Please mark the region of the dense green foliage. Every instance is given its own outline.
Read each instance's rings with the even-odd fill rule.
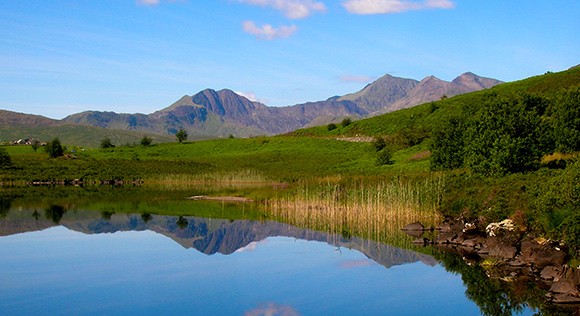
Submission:
[[[3,169],[8,168],[12,166],[12,160],[10,156],[7,152],[5,148],[1,147],[0,148],[0,169]]]
[[[6,148],[13,166],[0,172],[0,182],[25,182],[37,180],[132,180],[157,181],[162,175],[164,180],[186,181],[202,174],[246,170],[258,173],[269,181],[295,183],[318,179],[333,179],[327,181],[349,181],[353,179],[372,181],[382,178],[402,175],[419,179],[430,173],[429,169],[444,170],[445,192],[440,204],[443,213],[496,222],[510,216],[529,228],[566,241],[574,249],[580,249],[574,242],[578,233],[580,165],[575,162],[580,145],[580,68],[559,73],[549,74],[498,86],[488,90],[449,98],[380,116],[339,125],[323,126],[300,130],[285,136],[229,139],[189,142],[182,144],[169,143],[144,146],[119,146],[105,150],[83,150],[57,159],[49,159],[25,146],[10,146]],[[555,155],[551,161],[541,161],[554,152],[572,153],[568,155]],[[365,136],[374,138],[371,144],[364,142]]]
[[[109,148],[115,147],[115,145],[113,145],[110,138],[108,137],[106,137],[102,139],[100,144],[100,148],[104,149]]]
[[[54,138],[54,139],[46,143],[45,150],[51,158],[56,158],[64,155],[65,149],[62,145],[59,139],[60,138]]]
[[[182,127],[175,135],[175,136],[179,143],[181,143],[186,140],[187,140],[188,136],[187,130],[186,132]]]
[[[145,136],[141,139],[140,144],[145,147],[146,147],[151,145],[153,141],[152,138]]]

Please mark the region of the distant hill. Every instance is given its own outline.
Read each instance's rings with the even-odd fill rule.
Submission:
[[[113,144],[119,145],[139,143],[143,136],[151,137],[154,143],[168,142],[176,140],[173,136],[154,133],[112,129],[106,129],[92,126],[80,125],[52,119],[41,116],[8,111],[4,110],[0,110],[0,143],[15,141],[21,139],[35,139],[41,141],[47,141],[57,137],[66,145],[72,145],[92,147],[98,147],[102,139],[106,137],[110,138]]]
[[[360,91],[355,93],[343,96],[338,100],[349,100],[354,102],[359,106],[367,111],[371,116],[411,107],[428,102],[438,100],[444,97],[451,97],[456,95],[490,88],[503,82],[498,80],[481,77],[469,72],[461,75],[450,82],[447,82],[432,76],[427,77],[420,81],[409,79],[399,78],[388,75],[382,77],[370,84]]]
[[[282,107],[270,107],[258,102],[254,102],[228,89],[218,90],[206,89],[191,96],[184,96],[169,106],[151,114],[119,114],[112,112],[87,111],[66,117],[63,121],[72,123],[112,129],[120,129],[173,135],[182,127],[192,135],[200,137],[223,137],[231,134],[241,137],[278,134],[317,124],[326,124],[333,121],[340,121],[343,117],[359,118],[372,116],[440,99],[443,95],[448,97],[467,92],[485,89],[500,83],[498,80],[480,77],[472,73],[466,73],[449,82],[443,81],[432,76],[419,81],[387,75],[366,86],[361,91],[343,96],[333,97],[323,101],[312,102]]]
[[[261,103],[252,101],[228,89],[218,90],[206,89],[191,96],[185,95],[167,107],[150,114],[105,112],[101,111],[86,111],[68,116],[62,120],[54,120],[40,116],[0,110],[0,140],[10,140],[22,138],[32,138],[45,139],[60,135],[62,141],[71,144],[97,146],[102,137],[109,137],[118,143],[135,142],[136,135],[155,135],[154,140],[169,140],[181,127],[187,131],[190,139],[203,139],[230,136],[243,137],[286,133],[297,129],[339,121],[346,117],[356,119],[375,116],[384,113],[411,107],[422,103],[438,100],[444,96],[450,97],[459,94],[488,88],[500,83],[498,80],[480,77],[472,73],[466,73],[449,82],[444,81],[431,76],[420,81],[386,75],[371,83],[360,91],[342,96],[335,96],[323,101],[311,102],[281,107],[270,107]],[[94,127],[83,132],[81,126]]]
[[[305,135],[325,137],[381,136],[397,134],[407,137],[413,136],[411,132],[426,135],[435,127],[449,117],[458,115],[470,106],[476,106],[483,103],[487,95],[508,96],[522,93],[547,97],[566,89],[580,86],[580,67],[573,67],[568,70],[555,73],[549,72],[545,74],[513,82],[496,85],[494,80],[479,77],[470,73],[463,74],[455,79],[450,84],[433,77],[425,78],[410,91],[405,98],[401,99],[392,105],[391,108],[403,108],[409,103],[405,101],[412,97],[418,99],[431,97],[444,93],[449,97],[432,103],[426,103],[399,111],[396,111],[359,120],[345,127],[338,128],[330,131],[324,126],[311,127],[294,131],[292,135]],[[451,98],[450,92],[456,92],[465,91],[469,88],[486,87],[490,85],[494,86],[486,90],[462,94]],[[420,86],[427,86],[417,90]]]

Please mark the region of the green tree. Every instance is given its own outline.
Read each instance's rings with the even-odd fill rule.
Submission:
[[[536,108],[529,104],[525,98],[519,97],[513,97],[505,99],[494,98],[482,106],[469,123],[465,134],[464,161],[465,165],[477,173],[502,175],[508,173],[520,172],[533,169],[538,165],[542,153],[539,133],[541,120]]]
[[[150,137],[144,136],[141,140],[140,144],[144,147],[147,147],[151,145],[152,143],[152,139]]]
[[[6,169],[11,167],[12,165],[12,160],[10,156],[4,147],[0,147],[0,169]]]
[[[37,150],[41,145],[41,143],[37,140],[32,140],[31,144],[31,148],[36,152]]]
[[[390,164],[393,164],[393,161],[391,160],[392,156],[392,152],[389,149],[385,148],[378,152],[378,153],[376,161],[376,165],[379,166]]]
[[[180,128],[180,129],[175,135],[179,143],[181,143],[186,140],[187,140],[188,136],[187,130],[186,132],[183,128]]]
[[[556,147],[557,150],[563,152],[571,152],[580,151],[580,88],[575,88],[560,94],[553,104],[553,114],[554,132]]]
[[[385,148],[387,144],[385,139],[382,137],[375,137],[371,143],[371,144],[376,151],[378,152]]]
[[[352,122],[351,118],[347,118],[349,117],[345,118],[344,118],[341,123],[342,126],[345,127],[351,124]]]
[[[327,126],[327,130],[330,131],[331,131],[337,128],[336,124],[332,123],[329,123]]]
[[[60,138],[54,138],[54,139],[48,142],[45,147],[45,151],[48,153],[49,157],[54,158],[59,157],[64,155],[65,148],[62,145],[59,139]]]
[[[100,147],[104,149],[108,148],[112,148],[115,147],[112,143],[111,139],[108,137],[106,137],[101,140]]]
[[[431,160],[431,170],[449,170],[462,167],[464,155],[464,128],[465,130],[463,119],[456,117],[450,119],[439,126],[441,127],[434,132],[433,141],[430,148],[432,153]]]

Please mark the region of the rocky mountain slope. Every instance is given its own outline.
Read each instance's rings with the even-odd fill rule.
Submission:
[[[226,89],[218,91],[207,89],[190,96],[183,96],[168,107],[150,114],[130,114],[110,112],[88,111],[71,115],[59,121],[34,116],[27,119],[4,112],[0,113],[0,122],[7,127],[25,121],[30,125],[73,124],[120,130],[135,131],[143,133],[154,133],[162,135],[174,135],[181,127],[188,131],[190,138],[200,138],[223,137],[231,134],[240,137],[279,134],[316,124],[322,125],[334,121],[340,121],[343,117],[359,118],[372,116],[405,108],[459,94],[489,88],[502,82],[498,80],[480,77],[472,73],[466,73],[449,82],[430,76],[420,81],[386,75],[369,84],[360,91],[342,96],[332,97],[324,101],[312,102],[282,107],[270,107],[260,103],[251,101],[244,97]]]

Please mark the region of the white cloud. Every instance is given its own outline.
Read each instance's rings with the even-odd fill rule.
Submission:
[[[420,2],[408,0],[345,0],[342,5],[349,13],[356,14],[386,14],[399,13],[412,10],[435,9],[449,9],[454,7],[454,3],[450,0],[427,0]]]
[[[326,7],[324,3],[313,0],[238,0],[242,3],[267,7],[272,7],[277,10],[282,12],[287,18],[292,19],[300,19],[305,18],[309,16],[314,12],[326,12]]]
[[[354,75],[350,75],[346,74],[348,75],[342,75],[338,78],[341,82],[352,83],[368,83],[376,79],[375,77],[369,76]]]
[[[271,40],[289,37],[297,31],[297,26],[294,25],[290,26],[281,26],[278,28],[274,28],[272,25],[266,24],[260,27],[259,27],[252,21],[245,21],[243,24],[243,30],[247,33],[251,34],[262,40]]]
[[[160,0],[137,0],[137,3],[141,5],[152,6],[158,5],[160,2]]]

